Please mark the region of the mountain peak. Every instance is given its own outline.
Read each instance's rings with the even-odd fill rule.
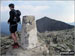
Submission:
[[[42,18],[50,18],[46,16],[45,16]]]
[[[42,18],[37,20],[36,22],[37,26],[37,30],[40,32],[50,31],[63,30],[73,28],[75,26],[73,26],[61,21],[55,20],[45,16],[45,17]]]
[[[40,19],[52,19],[46,16],[45,16]]]

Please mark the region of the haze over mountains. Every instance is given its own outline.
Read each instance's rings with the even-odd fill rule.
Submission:
[[[1,22],[1,36],[6,36],[10,34],[9,28],[9,24],[6,22]],[[21,24],[18,24],[18,31],[22,30],[21,29]]]
[[[61,30],[73,28],[74,26],[68,24],[63,22],[52,19],[47,17],[42,17],[44,18],[41,18],[37,20],[36,21],[37,29],[39,32],[52,31]],[[1,35],[9,35],[10,34],[9,29],[9,25],[5,22],[1,22]],[[19,24],[18,27],[18,31],[21,30],[21,24]]]
[[[75,22],[73,22],[68,24],[73,25],[75,26]]]

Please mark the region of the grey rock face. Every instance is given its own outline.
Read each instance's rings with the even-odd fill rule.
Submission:
[[[37,30],[42,33],[42,32],[49,31],[57,31],[61,30],[70,29],[74,27],[74,26],[68,24],[64,22],[52,19],[47,17],[43,17],[43,18],[37,20],[36,22],[37,26]]]
[[[36,26],[35,17],[33,16],[23,16],[22,27],[21,37],[21,41],[19,42],[21,42],[21,46],[25,49],[33,48],[36,47],[38,41],[37,38],[37,31]]]

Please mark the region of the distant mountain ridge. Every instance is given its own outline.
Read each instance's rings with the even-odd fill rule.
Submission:
[[[41,18],[37,20],[36,21],[37,29],[39,32],[50,31],[61,30],[73,28],[74,26],[67,24],[63,22],[52,19],[47,17],[42,17],[44,18]],[[6,35],[10,35],[9,28],[9,24],[6,22],[1,22],[1,34],[2,36]],[[18,26],[18,31],[21,31],[22,25],[20,23]]]
[[[73,22],[68,24],[73,25],[75,26],[75,22]]]
[[[74,26],[68,24],[61,21],[55,20],[47,17],[43,17],[43,18],[37,20],[36,22],[37,26],[37,30],[40,32],[51,31],[55,31],[59,30],[70,29],[74,27]]]

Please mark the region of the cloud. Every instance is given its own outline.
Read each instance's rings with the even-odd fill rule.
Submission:
[[[10,10],[9,9],[8,6],[1,6],[1,12],[5,12]]]
[[[37,19],[42,16],[44,12],[48,10],[50,7],[51,6],[38,6],[26,5],[22,5],[20,6],[16,6],[15,8],[20,10],[22,13],[22,14],[21,19],[22,17],[22,16],[27,15],[34,15],[36,18]]]
[[[19,5],[21,6],[16,5],[15,7],[16,11],[18,8],[22,13],[22,14],[26,13],[24,14],[33,14],[31,15],[35,14],[33,15],[44,12],[45,11],[51,7],[47,6],[38,6],[26,5]],[[1,6],[1,13],[8,12],[9,12],[9,7],[7,6]]]
[[[26,5],[22,5],[20,6],[16,6],[17,9],[26,10],[27,11],[36,12],[40,12],[50,8],[49,6],[38,6]]]
[[[33,15],[37,18],[35,19],[38,19],[44,16],[47,16],[51,18],[55,18],[54,19],[66,22],[74,22],[74,2],[68,1],[46,1],[42,2],[44,1],[40,1],[28,2],[30,1],[26,2],[28,1],[24,2],[26,1],[19,2],[15,1],[16,2],[12,2],[16,5],[15,9],[19,9],[20,10],[22,14],[21,17],[22,19],[22,16],[27,15]],[[5,5],[4,7],[2,4],[1,9],[2,15],[5,14],[7,13],[5,12],[9,12],[9,7],[7,6]],[[10,3],[6,4],[8,5]],[[5,4],[5,3],[4,2],[4,4]],[[17,5],[17,3],[18,3],[18,4]],[[20,5],[19,6],[19,4],[20,4]]]
[[[28,10],[29,12],[29,10],[37,12],[35,11],[41,11],[45,10],[49,8],[49,6],[38,6],[26,5],[17,6],[19,5],[15,6],[16,9]],[[1,12],[9,11],[9,7],[7,6],[1,6]]]
[[[21,11],[22,15],[21,15],[21,18],[22,18],[22,16],[24,16],[24,15],[33,15],[36,16],[36,18],[42,17],[41,16],[43,15],[42,13],[48,9],[50,8],[49,6],[32,6],[32,5],[20,5],[20,6],[17,5],[15,7],[16,10],[18,9],[19,10]],[[9,12],[9,7],[8,6],[1,6],[1,15],[2,15],[2,18],[5,18],[3,17],[3,14],[6,14],[7,12]],[[6,12],[6,13],[5,12]],[[40,15],[41,15],[41,16]],[[9,16],[8,16],[9,17]]]

